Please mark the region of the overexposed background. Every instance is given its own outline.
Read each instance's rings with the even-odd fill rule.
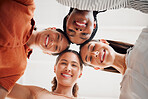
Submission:
[[[139,34],[144,27],[148,26],[148,15],[132,9],[120,9],[118,10],[106,11],[106,12],[98,14],[97,19],[98,17],[98,21],[99,27],[98,32],[95,37],[97,39],[101,38],[108,39],[118,40],[131,43],[135,43],[136,39],[137,39]],[[90,67],[86,66],[84,68],[82,77],[78,80],[79,90],[79,94],[81,97],[85,97],[87,99],[118,99],[120,91],[120,84],[122,77],[122,75],[114,73],[112,73],[101,71],[97,71]],[[47,89],[51,92],[51,82],[53,78],[55,75],[53,71],[54,64],[55,62],[56,56],[51,56],[44,54],[43,54],[41,50],[37,48],[33,50],[33,53],[28,61],[28,65],[25,73],[21,79],[17,82],[26,85],[33,85],[42,87]],[[48,27],[58,27],[62,29],[63,23],[63,19],[67,14],[70,8],[57,3],[56,0],[35,0],[36,8],[34,16],[34,18],[36,22],[36,26],[38,27],[38,31]],[[77,47],[74,43],[69,47],[72,49],[79,50],[78,45]]]

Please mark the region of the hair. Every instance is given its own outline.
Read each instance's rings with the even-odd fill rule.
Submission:
[[[128,49],[134,46],[133,44],[123,42],[119,41],[107,40],[105,40],[109,43],[109,47],[110,46],[118,53],[122,54],[126,54]],[[114,68],[112,67],[108,67],[101,70],[111,72],[117,73],[121,73]],[[85,65],[87,65],[91,67],[94,67],[91,65],[87,64],[82,61]],[[85,44],[81,45],[80,46],[80,52],[81,50],[81,49]],[[97,42],[100,40],[93,40],[91,41]]]
[[[64,52],[60,53],[56,60],[56,65],[60,59],[62,55],[68,52],[71,52],[78,56],[80,64],[81,71],[83,68],[82,60],[79,53],[73,50],[68,50],[66,51],[62,51]],[[78,94],[78,90],[79,88],[76,82],[73,87],[72,92],[74,97],[77,97]],[[53,86],[52,87],[52,91],[56,90],[57,86],[57,81],[56,77],[54,77],[52,82]]]
[[[97,15],[97,14],[101,12],[105,12],[107,10],[102,11],[98,11],[100,12],[96,11],[93,11],[94,20],[96,21],[96,25],[95,30],[94,28],[90,38],[83,43],[82,44],[87,43],[88,42],[92,40],[96,33],[98,29]],[[65,34],[66,32],[66,36],[67,34],[66,30],[67,18],[69,14],[70,15],[71,14],[74,8],[70,8],[69,13],[65,17],[63,21],[63,29]],[[68,38],[71,43],[74,43],[72,42],[71,42],[69,38]],[[81,44],[77,44],[77,45],[81,45]]]
[[[70,43],[68,36],[60,29],[58,28],[55,30],[61,33],[65,36],[68,41],[69,45],[71,44]],[[55,56],[60,54],[61,52],[59,53],[50,53]],[[71,46],[68,46],[65,50],[61,51],[63,52],[67,51],[69,48]]]

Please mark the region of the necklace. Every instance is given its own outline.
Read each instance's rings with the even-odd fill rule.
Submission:
[[[53,92],[51,92],[51,94],[59,96],[61,96],[65,97],[69,99],[77,99],[75,97],[71,97],[61,94]]]

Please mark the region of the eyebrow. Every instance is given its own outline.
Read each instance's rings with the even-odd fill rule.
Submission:
[[[72,61],[72,63],[74,63],[79,64],[75,61]]]
[[[60,52],[61,48],[61,46],[60,46],[58,51]]]
[[[89,44],[88,46],[88,50],[89,48],[91,44]]]
[[[57,51],[58,47],[56,44],[55,51]]]
[[[61,59],[61,61],[66,61],[67,63],[67,60],[65,59]]]
[[[79,37],[84,40],[88,38]]]
[[[63,37],[63,35],[61,35],[61,40],[59,41],[62,41]]]
[[[86,55],[85,60],[87,63],[87,58],[88,56]]]
[[[57,39],[59,40],[60,35],[59,33]]]

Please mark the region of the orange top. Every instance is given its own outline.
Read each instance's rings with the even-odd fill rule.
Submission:
[[[34,26],[35,22],[34,22],[33,18],[35,7],[34,1],[32,0],[0,0],[0,85],[8,91],[10,91],[14,85],[17,80],[21,77],[25,70],[27,63],[27,57],[26,53],[29,51],[25,44],[26,44],[32,33]]]

